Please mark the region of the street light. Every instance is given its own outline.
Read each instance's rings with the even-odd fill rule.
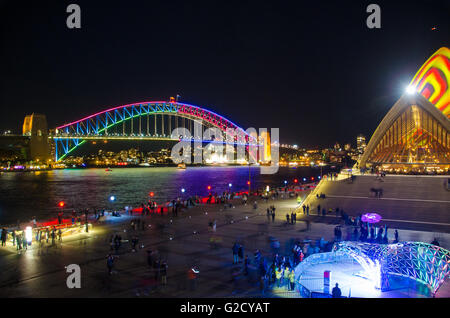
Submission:
[[[114,202],[116,198],[115,197],[114,195],[111,195],[109,198],[110,201],[113,202]]]
[[[183,189],[182,187],[181,192],[184,193],[185,191],[184,187]]]
[[[228,185],[231,189],[232,185],[230,182]]]

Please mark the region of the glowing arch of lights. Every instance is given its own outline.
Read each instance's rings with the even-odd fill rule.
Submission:
[[[450,119],[450,48],[442,47],[429,58],[418,71],[410,83],[410,87],[414,87],[417,92],[418,92],[426,98],[446,116]]]
[[[358,261],[369,274],[371,279],[377,279],[378,274],[381,289],[389,289],[387,275],[396,275],[410,278],[423,283],[428,286],[433,294],[437,292],[439,288],[450,274],[450,251],[434,245],[420,242],[405,242],[393,244],[381,244],[365,243],[345,241],[335,244],[334,249],[335,251],[348,253]]]
[[[146,115],[168,114],[193,120],[200,122],[205,126],[217,127],[222,131],[226,133],[228,128],[236,130],[238,135],[242,135],[248,140],[255,140],[241,128],[226,118],[206,109],[196,106],[184,103],[160,101],[150,101],[124,105],[107,109],[73,122],[57,127],[53,136],[55,143],[56,152],[55,156],[57,161],[62,159],[78,147],[85,143],[90,136],[101,136],[108,137],[107,130],[114,126],[134,118]],[[162,137],[154,139],[167,140],[171,140],[170,137],[164,138]]]

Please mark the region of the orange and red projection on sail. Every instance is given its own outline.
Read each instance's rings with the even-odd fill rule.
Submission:
[[[431,102],[450,119],[450,48],[442,47],[429,58],[416,74],[409,85]]]

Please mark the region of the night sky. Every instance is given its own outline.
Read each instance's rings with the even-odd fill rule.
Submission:
[[[420,66],[441,46],[450,46],[450,1],[281,1],[80,1],[14,1],[0,1],[1,39],[0,130],[11,129],[19,134],[24,115],[34,112],[46,114],[51,128],[113,106],[150,100],[168,100],[169,96],[181,95],[181,101],[204,107],[220,114],[243,127],[279,127],[281,142],[296,143],[302,146],[330,146],[337,142],[355,142],[356,135],[362,133],[370,137],[381,119],[400,96]],[[366,6],[374,2],[381,6],[381,30],[366,28]],[[71,2],[81,6],[81,29],[67,29],[66,24],[66,8]]]

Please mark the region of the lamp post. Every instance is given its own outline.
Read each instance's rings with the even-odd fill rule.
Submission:
[[[109,198],[109,200],[111,203],[111,209],[114,210],[114,202],[116,199],[117,198],[113,195],[112,194]]]
[[[248,194],[250,199],[251,185],[251,178],[250,163],[250,158],[249,159],[249,165],[248,163],[249,171],[248,169],[249,173],[248,182],[247,181],[248,185],[248,189],[249,187]],[[250,156],[250,154],[248,155]]]

